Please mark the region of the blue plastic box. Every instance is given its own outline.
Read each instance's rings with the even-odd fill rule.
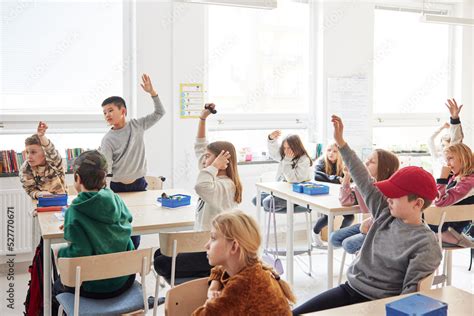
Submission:
[[[66,194],[56,194],[52,195],[48,195],[41,197],[38,198],[38,202],[37,206],[39,207],[56,206],[65,206],[67,205],[68,195]]]
[[[161,203],[163,207],[174,208],[182,206],[190,205],[191,201],[191,196],[182,194],[174,194],[176,195],[171,195],[170,198],[162,198],[160,197],[156,200]]]
[[[408,297],[403,298],[393,302],[386,304],[386,316],[446,316],[447,314],[448,305],[445,303],[437,300],[430,297],[425,296],[421,294],[415,294]]]
[[[329,192],[329,186],[323,185],[321,184],[311,183],[303,186],[303,193],[306,194],[311,195],[315,195],[328,194]]]
[[[304,182],[302,183],[293,183],[292,186],[292,190],[295,192],[299,193],[303,193]]]

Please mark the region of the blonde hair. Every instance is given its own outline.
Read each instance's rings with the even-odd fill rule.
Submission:
[[[225,141],[217,141],[209,144],[206,148],[216,156],[218,156],[222,151],[226,151],[230,153],[229,163],[226,170],[226,174],[233,182],[235,186],[235,190],[234,201],[239,204],[241,203],[242,199],[242,192],[243,190],[238,171],[237,164],[237,156],[235,148],[233,144],[229,142]]]
[[[283,280],[279,276],[271,267],[261,262],[258,255],[259,249],[262,241],[262,237],[257,222],[250,216],[239,210],[233,210],[235,211],[225,212],[218,215],[212,220],[212,227],[221,234],[228,240],[234,240],[238,242],[240,249],[240,261],[245,263],[246,266],[250,266],[257,263],[261,263],[264,270],[268,270],[278,282],[281,288],[283,293],[290,302],[295,303],[296,299],[289,285]]]
[[[466,145],[462,143],[457,143],[459,144],[451,145],[445,148],[444,153],[450,153],[459,158],[461,163],[461,168],[459,174],[455,176],[468,176],[474,173],[474,158],[472,150]]]
[[[330,175],[343,176],[343,172],[344,166],[341,154],[340,155],[339,149],[336,144],[337,143],[331,143],[333,144],[329,144],[326,148],[326,152],[324,154],[325,169],[324,172],[328,175]],[[337,150],[336,159],[336,170],[333,170],[332,164],[327,157],[326,153],[328,148],[329,148],[334,146]]]

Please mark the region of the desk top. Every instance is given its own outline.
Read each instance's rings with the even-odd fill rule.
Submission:
[[[120,195],[129,209],[133,217],[132,225],[134,234],[144,233],[148,231],[156,231],[162,229],[194,226],[195,216],[195,205],[191,204],[192,205],[172,209],[168,208],[163,208],[160,204],[156,202],[156,198],[161,196],[162,190],[149,190],[149,191],[125,193],[120,193]],[[64,232],[58,228],[63,222],[56,217],[54,212],[42,212],[37,215],[43,238],[51,239],[54,238],[62,238]],[[182,190],[170,190],[164,191],[168,194],[174,194],[178,193],[187,194]]]
[[[463,290],[450,286],[443,288],[419,292],[422,294],[444,302],[448,304],[448,315],[462,316],[465,315],[473,315],[474,311],[474,295]],[[349,315],[354,316],[385,315],[385,304],[413,294],[407,294],[363,303],[346,306],[327,310],[308,314],[308,315],[323,316],[332,316]]]
[[[264,192],[272,191],[281,198],[288,199],[300,205],[304,205],[308,204],[317,208],[327,210],[333,212],[345,212],[354,213],[361,212],[358,205],[346,207],[347,206],[341,206],[339,198],[340,185],[331,183],[313,181],[330,187],[329,194],[317,195],[309,195],[292,191],[292,184],[279,181],[281,182],[264,182],[255,184]]]

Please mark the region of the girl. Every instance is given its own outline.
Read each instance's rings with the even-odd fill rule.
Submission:
[[[44,195],[66,193],[65,172],[62,163],[62,159],[59,153],[55,148],[53,144],[45,135],[48,128],[47,124],[43,122],[39,122],[37,129],[37,133],[27,138],[25,141],[27,159],[22,165],[20,169],[20,180],[25,191],[31,198],[36,199]]]
[[[278,274],[262,262],[258,255],[261,242],[261,236],[258,225],[254,219],[241,211],[233,211],[222,213],[214,218],[212,222],[211,237],[206,246],[210,265],[215,266],[209,279],[211,283],[208,292],[208,299],[205,304],[194,311],[193,316],[209,315],[291,315],[289,302],[294,303],[295,299],[288,284],[280,278]]]
[[[365,239],[365,237],[373,222],[373,218],[369,217],[359,224],[343,228],[332,233],[330,237],[330,242],[337,247],[343,247],[346,252],[353,254],[359,251]],[[368,157],[365,163],[370,176],[376,181],[382,181],[387,179],[399,169],[399,161],[396,155],[388,151],[381,149],[375,149]],[[362,212],[367,213],[369,211],[361,195],[356,187],[350,187],[350,173],[345,169],[340,192],[339,199],[342,206],[346,206],[359,205]]]
[[[202,110],[199,122],[195,150],[196,155],[199,159],[199,168],[200,170],[195,187],[195,191],[199,195],[194,230],[199,231],[210,230],[212,218],[222,212],[236,208],[241,203],[242,197],[242,187],[237,168],[237,157],[235,149],[231,143],[222,141],[214,142],[209,144],[206,139],[206,128],[205,123],[207,118],[215,108],[215,104],[208,104],[207,109]],[[208,276],[211,268],[208,263],[205,251],[200,253],[179,254],[177,258],[176,267],[176,277],[193,277]],[[171,273],[171,258],[161,255],[159,248],[155,253],[154,266],[158,274],[170,279]]]
[[[308,181],[311,179],[312,167],[312,161],[307,152],[299,136],[297,135],[290,135],[285,138],[279,146],[278,139],[281,135],[281,130],[277,130],[268,135],[268,147],[269,155],[272,159],[280,162],[277,170],[276,181],[284,181],[294,183]],[[286,211],[286,200],[276,197],[275,198],[275,212],[282,212]],[[269,211],[272,196],[266,193],[261,193],[262,205],[265,211]],[[255,206],[256,204],[256,196],[252,201]]]
[[[471,150],[466,144],[455,144],[446,148],[444,152],[446,159],[447,165],[442,168],[440,177],[437,181],[438,197],[435,201],[436,207],[443,207],[453,205],[466,205],[474,204],[474,158]],[[459,222],[451,222],[445,223],[442,227],[442,241],[453,244],[460,244],[466,241],[462,236],[462,232],[470,223],[470,221],[463,221]],[[431,229],[436,232],[438,231],[438,226],[430,225]]]
[[[339,152],[339,150],[335,143],[332,143],[327,146],[325,154],[317,162],[314,175],[314,179],[317,181],[335,183],[339,184],[342,178],[344,168],[342,158]],[[322,229],[328,225],[328,219],[327,215],[322,215],[317,221],[313,229],[313,246],[317,248],[324,249],[326,248],[321,238],[320,234]],[[341,226],[342,228],[351,225],[354,220],[354,215],[343,215],[344,219]]]

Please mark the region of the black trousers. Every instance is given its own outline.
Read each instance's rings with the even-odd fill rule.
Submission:
[[[206,277],[210,275],[210,271],[212,267],[210,266],[208,261],[206,252],[199,252],[195,253],[182,253],[177,255],[176,262],[175,278],[196,277]],[[154,267],[156,272],[161,276],[170,280],[171,274],[172,258],[167,256],[162,255],[159,248],[154,255]]]

